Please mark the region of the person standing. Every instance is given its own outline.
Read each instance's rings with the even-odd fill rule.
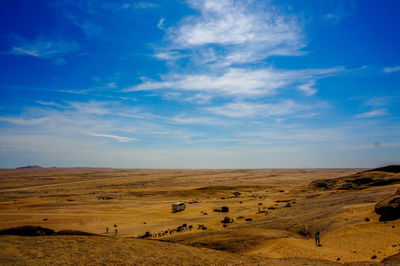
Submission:
[[[320,233],[321,232],[317,231],[314,236],[315,240],[316,246],[321,246],[320,241]]]

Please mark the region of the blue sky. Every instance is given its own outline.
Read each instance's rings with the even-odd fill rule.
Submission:
[[[309,0],[259,1],[200,0],[136,1],[102,1],[86,0],[78,1],[4,0],[0,5],[0,168],[34,164],[45,166],[93,166],[139,168],[278,168],[373,167],[400,162],[400,67],[399,0],[330,1]]]

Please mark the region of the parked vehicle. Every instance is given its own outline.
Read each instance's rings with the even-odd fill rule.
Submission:
[[[172,206],[172,212],[176,212],[183,211],[185,208],[186,207],[184,202],[175,202],[177,203],[173,203]]]

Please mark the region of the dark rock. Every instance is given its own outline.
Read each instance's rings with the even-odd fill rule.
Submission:
[[[400,218],[400,190],[399,188],[394,196],[389,197],[378,202],[375,206],[375,212],[380,215],[381,215],[380,220],[383,221],[394,220]]]
[[[11,228],[3,230],[0,231],[0,235],[9,235],[28,236],[39,236],[54,235],[55,231],[51,229],[45,228],[38,226],[21,226],[19,227]]]

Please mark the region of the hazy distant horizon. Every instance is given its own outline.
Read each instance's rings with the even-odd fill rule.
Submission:
[[[400,164],[400,68],[399,1],[295,0],[273,1],[194,0],[176,1],[104,1],[21,0],[0,3],[0,104],[0,168],[12,168],[29,165],[68,167],[79,166],[126,168],[183,169],[341,168],[371,168],[392,164]]]

